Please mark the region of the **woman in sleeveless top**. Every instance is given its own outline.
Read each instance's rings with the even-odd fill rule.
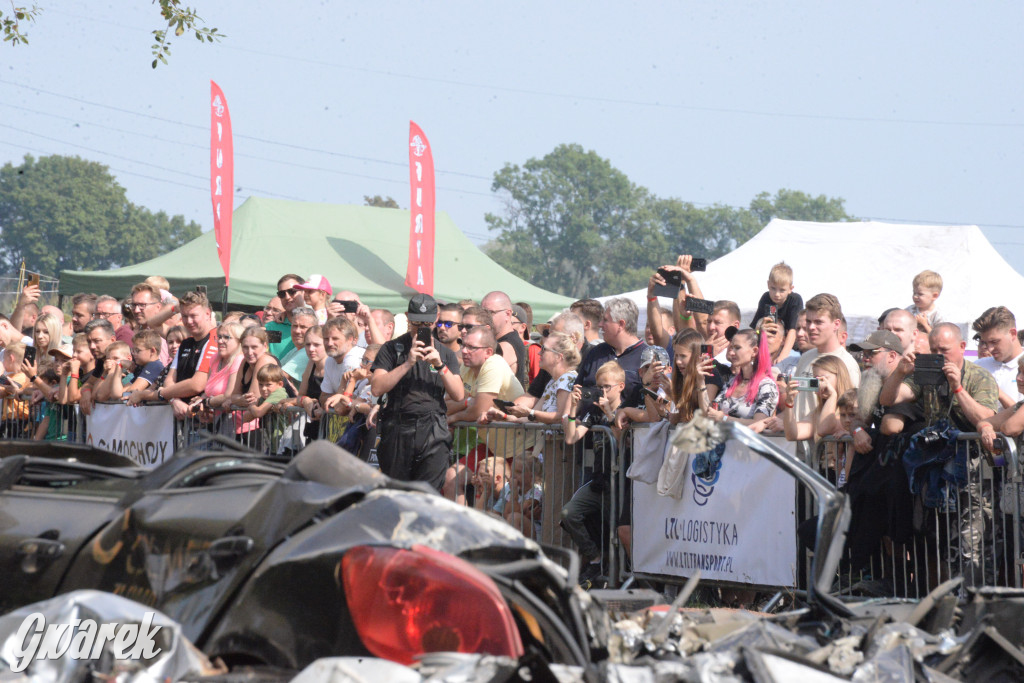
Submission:
[[[259,427],[259,419],[245,422],[240,419],[240,412],[256,404],[259,398],[259,389],[256,377],[260,368],[270,364],[277,364],[277,360],[269,353],[268,338],[265,328],[260,327],[247,327],[240,336],[241,354],[243,360],[235,378],[234,384],[229,396],[224,400],[223,409],[233,411],[234,431],[239,441],[247,441],[245,436]]]
[[[229,390],[234,387],[237,373],[243,360],[240,350],[240,337],[245,327],[234,321],[228,321],[218,326],[216,336],[217,354],[212,360],[207,384],[202,396],[193,399],[193,404],[202,404],[203,408],[199,414],[199,419],[204,422],[212,422],[229,397]]]
[[[307,440],[319,438],[320,420],[322,410],[319,401],[327,356],[324,345],[322,328],[318,325],[310,328],[306,333],[304,349],[309,358],[309,362],[304,373],[299,390],[298,404],[305,410],[309,419],[305,429],[304,434]]]

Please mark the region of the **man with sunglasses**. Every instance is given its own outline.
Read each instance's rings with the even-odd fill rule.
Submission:
[[[439,342],[454,353],[459,354],[461,350],[461,334],[460,325],[463,320],[463,308],[457,304],[445,304],[440,307],[434,333]]]
[[[276,331],[281,333],[281,341],[273,342],[268,345],[271,354],[280,360],[295,348],[292,340],[290,319],[292,310],[305,306],[304,293],[298,286],[304,284],[305,280],[299,275],[288,273],[279,279],[277,285],[277,296],[280,300],[284,309],[282,321],[268,321],[263,327],[268,331]]]
[[[373,395],[380,397],[379,430],[381,436],[377,454],[382,472],[399,480],[425,481],[439,490],[444,482],[452,447],[452,437],[447,425],[445,395],[458,402],[463,399],[464,391],[457,358],[451,350],[440,344],[425,344],[416,338],[421,329],[432,330],[438,316],[437,304],[431,296],[418,293],[410,300],[407,313],[408,332],[382,345],[372,366],[371,387]]]

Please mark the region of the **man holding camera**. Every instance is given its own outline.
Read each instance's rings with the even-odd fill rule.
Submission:
[[[596,386],[596,373],[601,366],[610,360],[616,360],[626,373],[625,388],[623,395],[623,405],[631,407],[639,406],[644,404],[641,393],[642,385],[639,373],[642,351],[647,348],[646,343],[637,336],[638,309],[635,303],[624,297],[607,300],[600,325],[605,341],[594,346],[579,364],[576,384],[583,386]]]
[[[962,431],[973,431],[978,422],[993,415],[998,408],[999,389],[991,374],[978,366],[964,361],[965,342],[958,326],[951,323],[942,323],[935,326],[928,337],[932,354],[916,354],[912,349],[905,353],[894,371],[886,378],[879,400],[882,406],[891,406],[900,402],[917,401],[924,412],[926,423],[930,425],[948,413],[953,424]],[[927,358],[930,355],[942,358]]]
[[[911,350],[904,354],[897,367],[884,383],[879,403],[888,406],[914,400],[923,409],[926,426],[931,427],[947,415],[951,424],[960,431],[974,432],[979,422],[994,415],[999,406],[999,390],[993,375],[976,365],[964,361],[965,344],[958,325],[942,322],[934,327],[928,337],[932,354],[918,354]],[[946,561],[951,567],[962,567],[965,586],[988,585],[997,564],[996,548],[982,541],[992,524],[994,501],[980,480],[980,458],[971,456],[971,449],[955,448],[956,470],[963,466],[967,479],[966,484],[945,494],[953,497],[956,512],[956,529],[948,540]],[[903,456],[904,466],[915,471],[942,465],[933,452],[912,454],[910,449]],[[922,432],[923,443],[936,447],[946,441],[944,434],[937,429]],[[938,492],[927,488],[923,490],[926,505],[935,506]]]
[[[447,425],[445,393],[460,402],[465,394],[456,354],[441,344],[433,345],[431,331],[437,318],[437,304],[431,296],[417,293],[410,301],[407,314],[409,329],[407,333],[385,343],[378,352],[372,368],[371,386],[373,395],[381,397],[378,456],[382,472],[396,479],[425,481],[439,490],[444,482],[452,446],[452,437]]]

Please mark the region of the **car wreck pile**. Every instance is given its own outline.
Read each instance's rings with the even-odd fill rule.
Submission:
[[[694,575],[670,603],[650,589],[582,591],[577,585],[578,560],[572,552],[538,546],[498,520],[446,500],[416,485],[392,481],[334,446],[320,441],[286,463],[252,457],[225,440],[180,453],[155,470],[142,470],[120,457],[84,446],[0,443],[0,557],[4,578],[0,583],[0,680],[367,681],[873,681],[1024,680],[1024,590],[965,588],[953,578],[919,601],[892,599],[841,601],[830,594],[850,517],[846,499],[815,472],[746,428],[730,425],[719,437],[739,440],[795,477],[815,496],[819,526],[806,592],[790,591],[771,601],[772,613],[686,608],[700,581]],[[118,658],[114,641],[91,648],[93,635],[79,637],[86,622],[161,628],[158,652]],[[31,636],[38,624],[69,624],[41,635],[29,654]]]

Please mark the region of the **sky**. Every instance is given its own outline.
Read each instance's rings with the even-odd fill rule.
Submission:
[[[979,225],[1012,266],[1024,274],[1024,47],[1024,4],[1017,2],[517,2],[266,2],[262,0],[193,0],[201,17],[227,37],[217,44],[201,44],[188,34],[173,41],[169,64],[151,69],[151,31],[162,26],[157,6],[145,0],[102,2],[36,0],[44,11],[27,29],[30,45],[0,44],[0,163],[20,163],[24,155],[73,154],[106,164],[136,203],[212,226],[209,192],[209,80],[216,80],[228,99],[234,132],[236,207],[250,195],[334,203],[362,203],[364,195],[389,195],[409,207],[407,138],[410,119],[420,124],[432,144],[437,174],[437,205],[478,245],[491,237],[483,216],[504,210],[490,186],[496,170],[548,154],[559,144],[576,143],[595,151],[652,193],[705,205],[746,206],[757,193],[785,188],[846,199],[846,211],[860,218],[900,222]]]

